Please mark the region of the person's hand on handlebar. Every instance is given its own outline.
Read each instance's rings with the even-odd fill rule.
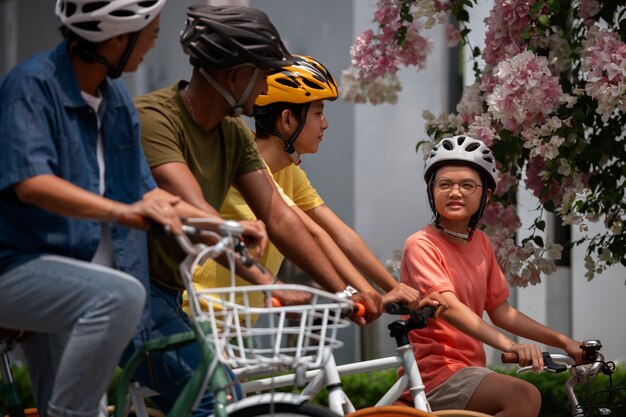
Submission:
[[[364,317],[351,317],[352,321],[361,326],[363,326],[377,319],[383,312],[383,297],[378,293],[374,291],[368,292],[364,291],[354,294],[350,299],[355,303],[359,303],[365,306],[366,313]]]
[[[117,223],[124,226],[133,228],[148,229],[150,226],[150,220],[169,227],[172,233],[177,234],[182,233],[182,224],[175,207],[181,202],[180,197],[174,196],[168,197],[157,197],[145,198],[129,205],[117,202],[113,202],[111,209],[111,219]]]
[[[544,365],[543,356],[541,350],[538,345],[532,344],[524,344],[512,343],[510,347],[507,350],[507,352],[516,354],[518,358],[518,363],[520,367],[527,366],[532,366],[533,370],[537,372],[543,369]]]
[[[310,293],[293,290],[272,290],[271,294],[273,298],[277,299],[280,303],[280,305],[284,306],[309,304],[311,299],[311,295]],[[276,281],[276,283],[285,284],[280,281]],[[270,299],[268,302],[272,302]]]
[[[570,339],[565,345],[564,349],[567,353],[567,354],[574,358],[577,364],[583,363],[591,358],[584,357],[584,352],[581,347],[581,342],[575,341],[577,340]]]
[[[263,256],[267,247],[269,240],[264,222],[260,220],[254,221],[239,221],[239,223],[243,228],[242,239],[249,251],[252,259],[255,261]]]
[[[418,291],[415,289],[400,282],[395,288],[382,296],[384,305],[392,303],[397,303],[410,310],[420,310],[427,306],[432,306],[435,310],[435,318],[438,317],[449,307],[439,292],[432,292],[425,297],[421,298]]]

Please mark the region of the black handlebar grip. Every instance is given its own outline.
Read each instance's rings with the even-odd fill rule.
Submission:
[[[390,303],[386,305],[385,304],[385,309],[386,313],[394,315],[397,315],[410,314],[410,310],[398,303],[393,302],[395,303]]]
[[[411,312],[411,318],[415,324],[417,328],[425,328],[428,324],[428,319],[434,316],[435,312],[434,308],[430,306],[426,306],[421,310],[415,310]]]
[[[250,256],[248,251],[243,241],[239,240],[235,246],[235,251],[240,255],[240,259],[244,266],[248,267],[252,266],[255,262],[254,261]]]

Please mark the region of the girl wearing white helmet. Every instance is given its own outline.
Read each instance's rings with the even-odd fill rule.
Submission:
[[[486,234],[476,228],[485,206],[495,189],[498,177],[495,160],[489,148],[482,142],[467,136],[457,136],[442,139],[433,149],[426,161],[424,178],[427,184],[428,199],[434,214],[434,222],[407,239],[401,261],[401,278],[404,283],[417,289],[423,297],[437,290],[449,308],[442,315],[443,320],[433,320],[427,329],[412,331],[409,335],[426,389],[427,396],[433,410],[452,409],[465,409],[499,416],[534,417],[538,415],[541,402],[539,391],[532,385],[520,379],[490,371],[486,366],[484,343],[504,352],[513,352],[518,355],[520,366],[531,365],[538,370],[544,365],[539,345],[517,342],[500,331],[496,326],[516,335],[565,350],[570,355],[580,355],[580,343],[533,320],[518,311],[507,302],[509,292],[505,278],[496,261],[495,255]],[[494,325],[486,323],[482,317],[486,311]],[[411,396],[406,392],[403,400],[412,405]]]
[[[148,277],[146,236],[144,230],[147,218],[181,232],[179,215],[201,217],[209,214],[182,203],[178,198],[157,188],[145,161],[141,147],[138,117],[122,81],[113,79],[123,71],[135,71],[147,51],[154,46],[159,26],[159,13],[166,0],[58,0],[56,8],[66,39],[53,51],[35,56],[13,68],[0,82],[0,256],[0,327],[24,331],[26,335],[20,341],[27,363],[40,416],[53,417],[78,416],[91,417],[108,415],[101,402],[123,351],[135,334],[140,344],[137,326],[144,313]]]

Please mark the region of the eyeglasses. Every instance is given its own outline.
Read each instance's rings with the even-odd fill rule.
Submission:
[[[435,182],[435,187],[439,192],[444,193],[449,193],[453,189],[455,185],[458,185],[459,192],[464,196],[468,196],[474,194],[477,188],[482,186],[472,179],[464,179],[458,182],[454,182],[448,178],[442,177]]]

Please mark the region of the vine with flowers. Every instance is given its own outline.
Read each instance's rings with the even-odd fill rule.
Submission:
[[[493,197],[484,214],[481,226],[491,238],[498,260],[510,283],[515,286],[535,284],[555,270],[555,263],[564,248],[543,238],[545,229],[544,212],[554,213],[565,224],[579,227],[581,238],[566,243],[566,250],[577,244],[587,243],[586,278],[591,279],[613,264],[626,265],[626,197],[626,42],[626,9],[619,0],[496,0],[486,22],[485,48],[471,48],[475,82],[465,87],[455,114],[434,115],[424,111],[428,139],[417,143],[426,155],[435,143],[444,136],[466,134],[483,140],[494,152],[502,175]],[[369,29],[358,36],[351,50],[352,67],[342,73],[342,98],[357,102],[394,103],[401,88],[397,73],[401,66],[423,68],[433,43],[422,33],[443,23],[449,46],[468,42],[469,9],[477,4],[477,0],[378,0],[375,16],[376,30]],[[517,211],[517,192],[521,183],[538,198],[538,214],[530,229],[530,236],[516,244],[515,237],[521,226]],[[604,221],[605,228],[598,234],[589,233],[588,222]],[[451,16],[459,23],[455,26],[450,24]]]

